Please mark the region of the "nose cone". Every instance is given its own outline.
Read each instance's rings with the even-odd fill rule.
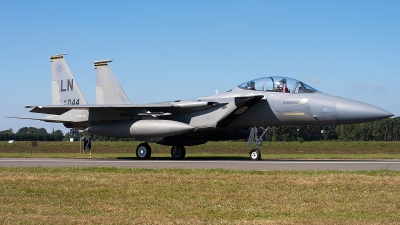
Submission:
[[[338,124],[346,124],[357,123],[368,122],[382,119],[391,117],[393,114],[389,112],[378,107],[373,106],[362,102],[342,98],[337,100],[336,107],[337,116],[337,120]]]

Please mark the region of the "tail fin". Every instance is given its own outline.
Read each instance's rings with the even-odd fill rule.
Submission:
[[[112,62],[112,60],[105,60],[103,61],[95,61],[94,64],[96,72],[96,104],[130,104],[130,102],[108,65],[109,62]]]
[[[87,105],[87,103],[81,92],[77,83],[67,65],[64,59],[63,55],[68,55],[66,54],[58,54],[50,57],[51,62],[52,78],[52,105]]]

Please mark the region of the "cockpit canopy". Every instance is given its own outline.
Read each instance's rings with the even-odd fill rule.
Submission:
[[[238,88],[246,90],[251,90],[271,92],[294,93],[314,93],[319,91],[302,82],[291,78],[281,77],[264,77],[258,79],[252,80],[244,83],[238,86]]]

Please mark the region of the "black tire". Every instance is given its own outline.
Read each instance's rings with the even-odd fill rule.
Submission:
[[[261,157],[261,152],[257,149],[255,149],[251,151],[250,154],[250,158],[251,160],[255,160],[255,161],[260,159]]]
[[[184,159],[186,154],[186,150],[185,150],[184,146],[173,146],[171,149],[171,155],[174,160],[179,160]]]
[[[143,143],[139,144],[136,150],[136,155],[138,159],[143,159],[150,158],[151,154],[151,147],[146,143]]]

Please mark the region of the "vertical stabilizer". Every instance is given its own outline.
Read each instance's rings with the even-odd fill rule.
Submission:
[[[131,104],[127,97],[111,70],[108,63],[113,61],[111,60],[105,60],[103,61],[96,61],[94,62],[96,78],[96,104]]]
[[[65,60],[63,56],[67,54],[58,54],[50,57],[51,62],[52,78],[52,105],[86,105],[87,103],[81,92],[77,83],[68,67]]]

